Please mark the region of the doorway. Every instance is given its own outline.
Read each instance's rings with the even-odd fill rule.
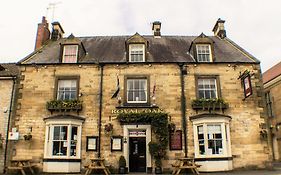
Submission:
[[[146,172],[146,137],[129,137],[129,172]]]

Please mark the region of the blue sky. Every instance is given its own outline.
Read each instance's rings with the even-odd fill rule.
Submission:
[[[109,0],[59,0],[55,1],[45,0],[10,0],[1,2],[0,11],[0,35],[2,42],[0,42],[0,62],[14,62],[18,61],[33,51],[34,47],[37,27],[43,16],[47,16],[48,22],[59,21],[65,30],[65,37],[72,33],[76,36],[117,35],[131,35],[137,32],[144,35],[151,34],[151,23],[157,20],[162,22],[162,27],[161,31],[162,35],[192,35],[197,36],[203,32],[207,35],[213,35],[212,29],[217,19],[220,18],[226,20],[225,25],[228,37],[260,60],[262,69],[264,71],[281,61],[281,19],[281,10],[279,9],[281,5],[281,1],[277,0],[211,0]],[[52,19],[52,10],[46,10],[50,3],[57,3],[54,13],[54,19]]]

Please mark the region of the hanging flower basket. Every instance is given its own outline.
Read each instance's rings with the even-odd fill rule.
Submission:
[[[109,123],[105,125],[104,128],[106,134],[112,135],[113,129],[113,125],[110,123]]]
[[[46,103],[46,107],[49,111],[53,112],[51,111],[81,111],[82,109],[82,101],[76,99],[74,100],[55,100],[49,101]]]
[[[24,138],[24,140],[28,141],[32,139],[32,135],[31,134],[27,134],[23,136]]]
[[[209,110],[207,111],[216,110],[223,110],[228,108],[228,103],[227,103],[222,99],[220,98],[216,99],[218,98],[206,99],[202,98],[200,99],[196,99],[192,101],[192,108],[195,110]]]

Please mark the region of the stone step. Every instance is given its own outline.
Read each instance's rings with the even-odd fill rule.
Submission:
[[[281,170],[281,162],[273,162],[273,164],[272,164],[274,169],[277,170]]]

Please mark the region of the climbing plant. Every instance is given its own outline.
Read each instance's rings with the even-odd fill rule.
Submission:
[[[157,140],[149,143],[149,150],[151,154],[154,158],[156,163],[156,166],[161,166],[161,161],[166,155],[166,151],[168,144],[168,132],[169,134],[168,125],[168,114],[163,112],[144,112],[140,113],[122,113],[118,114],[117,118],[121,124],[150,124],[152,128],[152,131],[155,135]]]

